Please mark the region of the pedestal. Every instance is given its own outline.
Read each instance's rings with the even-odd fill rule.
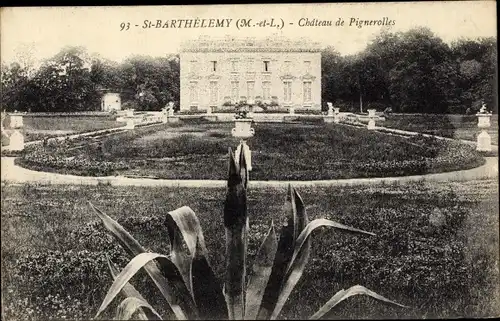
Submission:
[[[14,130],[11,134],[9,138],[9,142],[8,149],[14,151],[20,151],[24,150],[24,137],[22,133],[18,130]]]
[[[254,134],[254,129],[250,127],[252,123],[252,119],[246,118],[242,118],[244,119],[235,119],[235,128],[232,129],[232,136],[244,139],[252,137]]]
[[[372,118],[370,118],[368,122],[367,129],[370,130],[374,130],[376,128],[375,124],[375,120]]]
[[[340,121],[340,108],[334,108],[334,123],[339,123]]]
[[[479,113],[475,115],[478,117],[478,128],[481,129],[481,133],[478,135],[477,140],[477,145],[476,150],[479,151],[490,151],[492,150],[491,143],[491,138],[487,131],[487,130],[491,125],[491,120],[492,114],[490,113],[484,112],[486,113]]]
[[[130,118],[128,120],[127,118],[127,123],[125,127],[127,129],[134,129],[135,127],[135,123],[134,119]]]
[[[126,116],[129,117],[133,117],[134,113],[134,110],[133,109],[130,109],[126,110]]]
[[[294,107],[290,107],[289,109],[289,113],[290,115],[294,115],[295,113],[295,108]]]
[[[476,150],[479,151],[488,151],[486,152],[492,151],[491,140],[491,138],[487,131],[483,129],[477,138],[477,145]]]

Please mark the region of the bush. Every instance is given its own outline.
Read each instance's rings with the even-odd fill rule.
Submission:
[[[122,110],[132,109],[137,110],[139,109],[139,105],[138,105],[137,101],[133,100],[129,100],[124,102],[123,102],[121,106]]]

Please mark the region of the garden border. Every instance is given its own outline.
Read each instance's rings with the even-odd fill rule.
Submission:
[[[2,184],[12,183],[16,184],[29,183],[33,183],[59,185],[100,185],[123,186],[155,186],[221,188],[227,185],[227,180],[181,180],[163,179],[133,178],[121,176],[92,177],[60,174],[56,173],[40,172],[20,167],[14,163],[14,157],[2,157],[1,162],[2,170],[2,174],[1,178]],[[339,179],[329,180],[301,181],[249,181],[250,188],[264,188],[268,187],[281,188],[285,188],[290,184],[296,187],[327,186],[342,186],[388,184],[398,184],[417,181],[464,181],[476,179],[482,179],[498,177],[498,157],[485,157],[486,163],[482,166],[471,169],[449,172],[407,176],[390,177],[368,178]]]

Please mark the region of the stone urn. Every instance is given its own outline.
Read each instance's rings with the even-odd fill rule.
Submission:
[[[234,120],[235,124],[235,127],[231,130],[232,136],[243,139],[247,139],[254,136],[255,133],[254,128],[251,128],[252,122],[253,120],[250,118],[243,118],[239,119],[235,118]]]
[[[127,109],[126,112],[126,116],[129,117],[133,117],[134,115],[134,109]]]

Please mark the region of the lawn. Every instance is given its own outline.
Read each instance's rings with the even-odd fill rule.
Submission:
[[[343,125],[316,123],[293,123],[281,124],[255,123],[255,137],[248,140],[252,155],[253,170],[250,177],[255,180],[309,180],[413,175],[472,168],[482,164],[483,160],[473,147],[458,143],[423,137],[405,138]],[[142,128],[92,141],[65,142],[44,147],[39,146],[29,149],[19,161],[19,165],[39,170],[51,171],[81,175],[118,175],[178,179],[224,179],[227,171],[228,147],[235,148],[240,142],[230,135],[232,123],[186,123],[173,126],[162,124],[148,128]]]
[[[498,234],[498,183],[495,179],[462,183],[418,183],[372,187],[312,188],[300,190],[310,219],[323,217],[376,233],[375,237],[349,235],[326,229],[314,232],[312,255],[302,278],[286,304],[281,317],[289,319],[304,318],[311,315],[339,289],[361,284],[403,304],[410,305],[410,309],[394,308],[364,297],[353,297],[341,304],[332,318],[346,319],[367,318],[434,318],[481,317],[499,315]],[[144,187],[8,185],[2,187],[2,276],[3,316],[5,320],[38,320],[52,318],[89,319],[94,316],[111,282],[105,261],[105,253],[121,266],[125,263],[123,251],[107,236],[87,203],[91,202],[124,225],[142,244],[151,250],[166,253],[168,249],[168,237],[163,222],[165,212],[188,204],[199,216],[214,269],[219,277],[223,276],[224,254],[224,231],[222,223],[222,207],[225,191],[221,189],[150,188]],[[249,241],[250,263],[272,219],[279,226],[284,223],[281,207],[285,197],[285,189],[255,189],[249,191],[250,237]],[[149,281],[141,275],[133,283],[145,297],[153,297],[152,303],[164,305],[157,292],[152,292]]]
[[[430,114],[394,114],[386,117],[386,119],[380,126],[429,134],[437,135],[445,137],[475,141],[480,131],[477,126],[478,120],[475,115],[458,115],[446,114],[442,115]],[[493,115],[491,119],[491,127],[488,131],[492,139],[493,144],[498,145],[498,115]]]
[[[33,116],[23,116],[25,141],[30,141],[39,140],[45,138],[60,136],[105,129],[125,126],[125,122],[118,122],[111,116],[59,116],[55,117]]]

